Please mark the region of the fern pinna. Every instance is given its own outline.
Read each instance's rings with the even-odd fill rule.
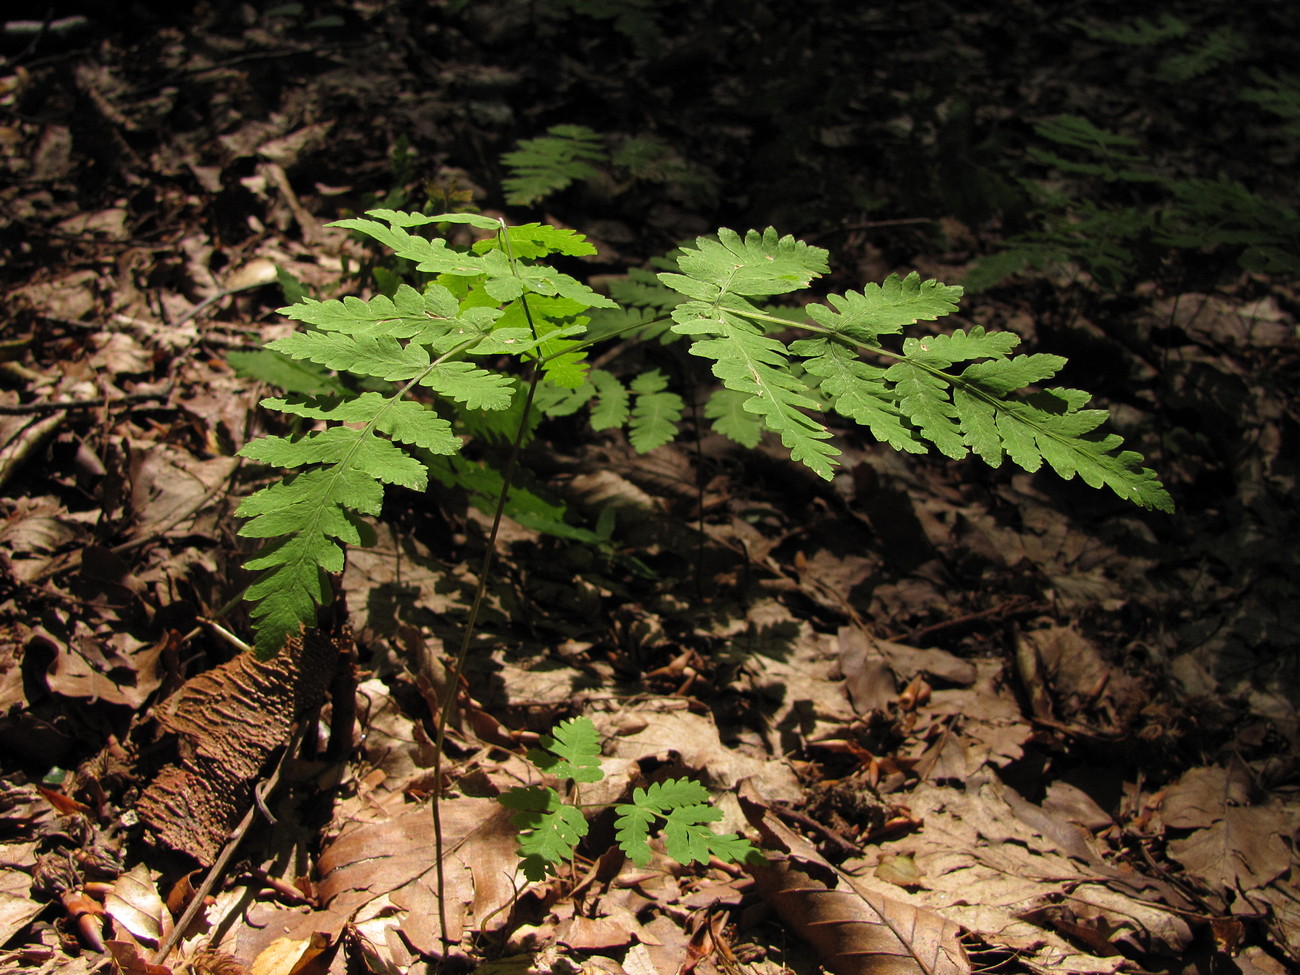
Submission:
[[[268,436],[247,444],[242,456],[294,472],[245,499],[236,514],[249,519],[239,533],[268,542],[244,567],[260,573],[248,590],[259,654],[270,655],[313,619],[329,591],[327,575],[343,569],[344,549],[369,535],[364,517],[379,515],[386,484],[424,491],[431,473],[442,483],[456,483],[461,442],[455,429],[491,430],[490,415],[511,416],[525,402],[524,382],[498,367],[504,356],[538,369],[537,408],[554,417],[588,407],[593,428],[626,427],[633,447],[645,451],[673,439],[684,405],[658,370],[625,380],[585,362],[589,343],[632,331],[659,335],[684,338],[721,383],[704,407],[715,430],[752,447],[765,429],[778,435],[792,458],[829,480],[839,453],[824,417],[833,411],[898,449],[919,454],[932,445],[952,459],[974,453],[995,467],[1006,457],[1029,472],[1047,466],[1144,507],[1172,510],[1170,497],[1136,452],[1120,450],[1120,436],[1096,436],[1106,411],[1084,408],[1090,396],[1078,390],[1042,387],[1066,362],[1053,354],[1012,355],[1018,337],[977,328],[883,343],[919,321],[934,321],[954,311],[962,289],[910,275],[806,305],[794,316],[776,314],[757,302],[803,289],[828,269],[827,252],[770,229],[742,236],[726,228],[681,250],[675,272],[660,273],[657,285],[643,273],[626,291],[643,311],[629,310],[544,262],[550,255],[584,256],[596,251],[581,234],[545,225],[512,226],[474,214],[421,214],[377,210],[333,224],[370,237],[433,278],[421,291],[404,284],[390,297],[299,302],[281,312],[307,327],[267,346],[284,355],[392,388],[342,395],[266,399],[263,406],[312,422],[313,429],[294,437]],[[411,230],[467,224],[491,234],[461,249]],[[786,341],[788,330],[808,336]]]
[[[577,717],[556,724],[553,735],[541,738],[541,747],[528,750],[528,758],[540,771],[572,786],[576,804],[566,803],[557,790],[543,784],[511,788],[500,796],[501,803],[512,812],[513,822],[520,831],[518,850],[524,875],[533,882],[554,874],[557,865],[573,860],[578,843],[587,835],[588,825],[575,795],[581,783],[600,782],[605,776],[600,764],[600,745],[596,727],[588,717]],[[653,827],[661,828],[666,852],[681,864],[706,863],[714,856],[726,862],[744,862],[757,853],[748,841],[734,833],[718,834],[707,825],[723,818],[722,812],[710,805],[707,787],[691,779],[668,779],[633,789],[630,800],[615,805],[615,839],[620,849],[638,866],[648,866],[653,856],[648,840]]]

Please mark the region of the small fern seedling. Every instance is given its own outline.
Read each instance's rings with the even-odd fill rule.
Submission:
[[[579,802],[578,784],[602,781],[598,732],[590,718],[578,717],[556,724],[553,735],[542,738],[541,748],[529,749],[528,758],[539,771],[571,785],[575,802],[567,803],[553,787],[538,785],[516,787],[502,794],[499,801],[512,812],[513,823],[521,830],[517,848],[525,876],[535,882],[555,873],[558,866],[573,860],[578,845],[588,832],[588,825]],[[736,834],[717,834],[707,825],[722,819],[722,813],[710,805],[708,789],[690,779],[670,779],[634,789],[630,802],[616,804],[616,844],[637,866],[647,866],[653,855],[649,844],[652,828],[660,828],[667,854],[684,865],[707,862],[715,856],[724,862],[744,862],[758,853],[749,842]]]

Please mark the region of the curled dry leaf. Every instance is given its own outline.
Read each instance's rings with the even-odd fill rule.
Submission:
[[[967,975],[973,970],[959,939],[960,927],[935,913],[855,887],[849,879],[821,857],[810,843],[781,824],[753,795],[742,791],[739,801],[751,823],[762,833],[764,849],[781,852],[750,868],[763,895],[789,925],[817,949],[825,966],[839,975]]]
[[[165,767],[141,795],[137,808],[142,821],[169,847],[187,853],[205,866],[212,864],[252,801],[252,788],[276,750],[288,742],[293,721],[318,711],[334,667],[347,650],[351,635],[310,631],[273,660],[261,662],[248,653],[193,678],[159,708],[159,725],[182,742],[180,761]]]

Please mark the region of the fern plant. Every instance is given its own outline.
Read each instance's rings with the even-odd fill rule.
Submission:
[[[1293,277],[1300,274],[1300,216],[1293,208],[1267,198],[1228,178],[1207,179],[1172,174],[1143,153],[1140,139],[1101,128],[1083,117],[1064,115],[1034,125],[1044,145],[1029,149],[1029,156],[1050,169],[1056,180],[1024,183],[1040,209],[1039,227],[1006,239],[1002,250],[978,262],[964,284],[976,291],[990,287],[1029,267],[1037,270],[1072,265],[1080,267],[1105,289],[1123,290],[1142,280],[1159,280],[1181,270],[1181,261],[1211,252],[1226,266]]]
[[[590,718],[578,717],[556,724],[553,735],[542,738],[541,748],[529,749],[528,758],[539,771],[569,785],[575,801],[567,803],[556,789],[542,785],[518,786],[500,795],[499,802],[512,811],[513,823],[521,830],[517,848],[526,878],[537,881],[555,873],[557,866],[573,860],[577,846],[589,830],[578,795],[579,784],[599,782],[605,777],[600,764],[599,734]],[[706,862],[714,856],[725,862],[742,862],[758,853],[749,842],[735,834],[717,834],[707,824],[720,820],[723,813],[709,805],[708,789],[690,779],[667,779],[633,791],[630,801],[616,804],[615,843],[635,865],[646,866],[653,857],[649,843],[652,828],[661,828],[666,852],[683,865]]]
[[[911,275],[807,304],[797,312],[776,315],[763,301],[804,289],[828,268],[826,251],[769,229],[742,235],[726,229],[688,245],[642,294],[668,314],[630,311],[545,262],[551,255],[584,256],[595,251],[582,235],[543,224],[508,225],[479,215],[375,211],[334,224],[374,240],[433,277],[422,291],[403,285],[390,297],[302,300],[281,312],[306,327],[267,346],[270,350],[389,388],[267,398],[262,406],[309,423],[307,433],[252,440],[241,456],[292,472],[243,500],[241,535],[265,541],[244,567],[259,574],[247,591],[259,655],[270,655],[315,618],[316,608],[329,599],[328,576],[343,569],[345,549],[370,537],[367,517],[379,516],[387,486],[425,491],[431,474],[444,482],[460,462],[460,431],[527,433],[532,409],[558,416],[588,409],[593,427],[624,427],[636,449],[650,450],[676,435],[684,405],[665,375],[653,371],[625,380],[585,360],[591,341],[632,332],[685,341],[719,381],[704,409],[717,431],[751,447],[765,431],[777,435],[794,460],[829,480],[839,457],[827,414],[857,423],[897,449],[920,454],[932,446],[954,460],[973,453],[995,467],[1006,459],[1031,472],[1045,465],[1149,509],[1172,510],[1171,498],[1137,453],[1122,449],[1120,436],[1097,434],[1107,412],[1087,407],[1087,392],[1044,385],[1066,362],[1051,354],[1014,355],[1018,337],[974,327],[936,335],[898,337],[913,324],[953,313],[962,289]],[[488,233],[462,248],[412,230],[461,225]]]
[[[510,173],[503,181],[506,202],[511,205],[530,205],[555,194],[580,181],[602,181],[607,195],[614,196],[638,182],[653,185],[657,191],[697,204],[711,200],[716,188],[711,178],[682,158],[667,143],[652,135],[603,135],[588,127],[579,125],[555,125],[545,135],[521,141],[516,149],[502,155],[501,161]]]

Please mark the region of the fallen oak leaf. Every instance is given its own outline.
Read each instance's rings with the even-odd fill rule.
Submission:
[[[761,833],[765,858],[746,863],[761,893],[789,926],[817,949],[825,966],[838,975],[969,975],[973,969],[959,938],[961,927],[937,914],[855,887],[850,879],[821,857],[812,844],[784,826],[748,787],[742,787],[738,798],[748,820]]]

